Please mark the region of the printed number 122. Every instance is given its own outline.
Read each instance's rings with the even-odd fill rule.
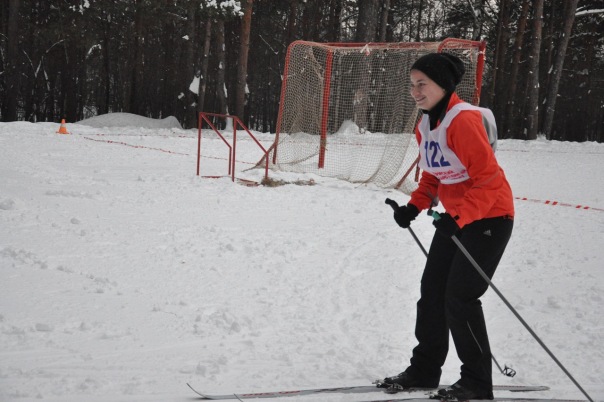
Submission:
[[[450,166],[450,163],[447,161],[445,159],[439,144],[435,141],[429,141],[431,142],[426,141],[425,144],[426,162],[429,167],[441,167]],[[441,160],[437,161],[438,155],[440,155],[440,159]]]

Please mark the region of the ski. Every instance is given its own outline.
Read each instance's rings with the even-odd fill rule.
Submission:
[[[584,400],[551,399],[543,398],[534,398],[512,397],[496,397],[490,401],[497,402],[588,402]],[[422,398],[402,398],[388,399],[370,400],[358,401],[361,402],[428,402],[432,401],[435,402],[439,401],[448,402],[457,402],[455,401],[448,401],[437,399],[432,399],[429,397],[424,397]],[[484,400],[468,400],[462,402],[484,402]]]
[[[311,389],[280,391],[273,391],[254,393],[226,394],[222,395],[210,395],[199,392],[188,383],[187,384],[190,388],[204,400],[218,400],[241,399],[270,398],[310,395],[316,394],[337,393],[366,393],[371,392],[382,391],[384,390],[371,385],[365,386],[337,387]]]
[[[197,390],[187,382],[188,387],[199,396],[201,400],[221,400],[267,398],[271,398],[308,395],[335,393],[359,393],[384,392],[385,388],[379,388],[374,385],[323,388],[282,391],[272,391],[256,393],[249,393],[214,395],[205,394]],[[495,385],[493,389],[497,391],[526,392],[533,391],[545,391],[550,389],[546,386]],[[415,388],[401,391],[398,394],[433,391],[435,389]],[[439,385],[439,388],[445,388],[449,385]],[[416,398],[425,402],[426,398]],[[382,401],[398,400],[397,399],[387,399]],[[414,402],[414,398],[410,398],[409,401]],[[403,398],[399,400],[407,400]]]

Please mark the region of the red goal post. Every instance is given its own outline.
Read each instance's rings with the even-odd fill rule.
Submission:
[[[458,95],[464,100],[475,105],[479,102],[486,43],[459,39],[447,39],[440,42],[356,43],[323,43],[295,41],[288,48],[284,68],[275,140],[268,153],[257,165],[277,171],[308,173],[337,178],[356,183],[370,183],[387,188],[397,188],[408,194],[417,187],[415,175],[411,175],[419,152],[413,132],[419,116],[419,111],[409,93],[409,69],[415,60],[425,54],[433,52],[450,52],[461,58],[466,68],[466,74],[457,88]]]

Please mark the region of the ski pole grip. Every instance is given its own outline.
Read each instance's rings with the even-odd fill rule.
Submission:
[[[436,211],[434,211],[430,209],[428,212],[429,215],[432,216],[435,221],[437,221],[441,219],[441,218],[440,214]]]
[[[393,210],[396,210],[399,206],[396,201],[395,201],[391,199],[387,198],[385,201],[386,204],[390,205]]]

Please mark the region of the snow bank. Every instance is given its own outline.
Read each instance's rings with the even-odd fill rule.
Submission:
[[[182,129],[182,126],[174,116],[170,116],[163,119],[154,119],[128,113],[107,113],[109,114],[100,115],[79,121],[78,124],[99,128],[110,127],[136,127],[153,129],[154,128],[161,128],[168,129],[173,128],[178,129]]]

